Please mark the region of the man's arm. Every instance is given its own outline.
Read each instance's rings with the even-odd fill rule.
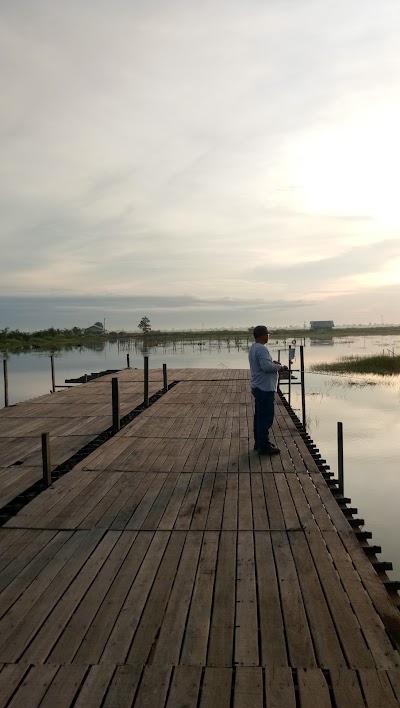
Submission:
[[[280,363],[274,363],[271,358],[268,354],[266,349],[264,348],[259,350],[258,348],[257,355],[261,369],[265,372],[271,373],[278,372],[284,368]]]

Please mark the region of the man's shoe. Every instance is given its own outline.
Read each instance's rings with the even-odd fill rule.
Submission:
[[[272,446],[264,450],[260,450],[258,451],[260,455],[267,455],[271,456],[276,455],[280,453],[280,449],[276,447]]]

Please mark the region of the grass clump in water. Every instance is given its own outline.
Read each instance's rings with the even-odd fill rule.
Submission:
[[[400,356],[394,356],[376,355],[378,356],[358,357],[352,356],[348,357],[344,357],[335,362],[330,363],[324,362],[310,366],[313,371],[318,371],[344,373],[359,373],[385,375],[391,375],[400,374]]]

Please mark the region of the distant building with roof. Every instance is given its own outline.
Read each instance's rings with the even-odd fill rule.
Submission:
[[[314,331],[319,330],[333,329],[334,327],[334,323],[331,319],[326,321],[310,321],[310,329]]]
[[[85,329],[85,334],[98,333],[103,334],[104,332],[104,327],[102,323],[100,322],[96,322],[95,324]]]

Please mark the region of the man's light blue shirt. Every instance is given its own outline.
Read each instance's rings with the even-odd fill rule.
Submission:
[[[250,348],[249,353],[249,359],[251,374],[251,387],[260,389],[263,391],[277,391],[278,376],[277,373],[281,368],[281,364],[274,364],[268,349],[260,343],[255,342]]]

